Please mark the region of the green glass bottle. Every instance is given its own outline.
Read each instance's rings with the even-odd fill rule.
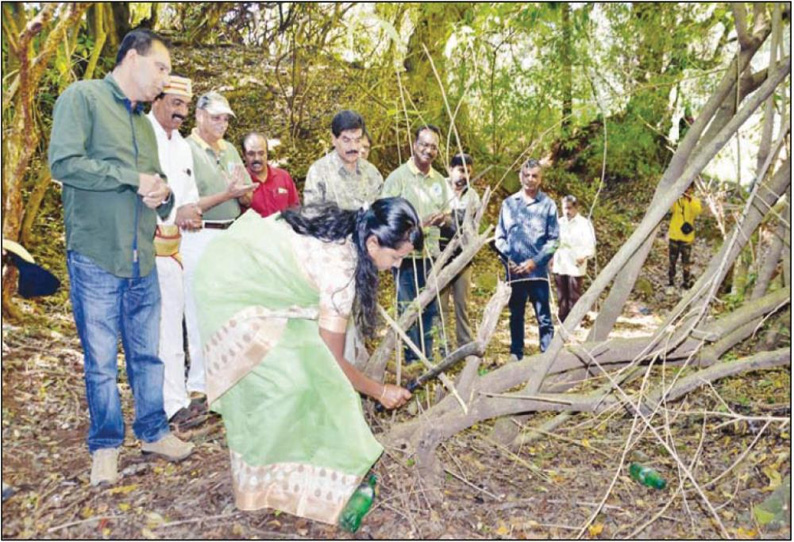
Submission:
[[[666,483],[663,477],[655,470],[649,467],[643,466],[637,463],[631,463],[629,470],[631,478],[649,487],[660,490],[666,488]]]
[[[366,479],[360,484],[353,494],[340,515],[339,522],[339,526],[343,529],[352,533],[357,531],[361,524],[362,519],[367,513],[371,507],[375,496],[375,487],[377,480],[376,476],[370,473]]]

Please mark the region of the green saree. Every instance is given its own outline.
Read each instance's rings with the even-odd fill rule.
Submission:
[[[270,508],[333,524],[352,493],[383,450],[364,420],[360,399],[319,334],[319,327],[344,332],[347,306],[330,301],[341,286],[352,292],[352,270],[355,266],[355,253],[349,245],[331,244],[298,235],[275,215],[264,219],[251,210],[209,245],[197,268],[195,282],[200,328],[206,361],[207,395],[212,409],[223,416],[230,452],[236,506],[243,510]]]

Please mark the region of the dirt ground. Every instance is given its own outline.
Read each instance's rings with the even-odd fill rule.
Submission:
[[[432,500],[431,490],[417,474],[413,458],[389,449],[373,469],[379,477],[378,498],[358,533],[351,535],[333,527],[272,511],[240,512],[233,505],[229,461],[222,422],[216,418],[183,436],[196,444],[195,454],[178,465],[144,458],[130,429],[119,461],[124,477],[113,487],[93,488],[88,483],[90,459],[84,440],[88,429],[81,352],[69,311],[59,311],[22,328],[3,324],[2,449],[2,478],[15,492],[2,506],[2,538],[309,538],[451,538],[721,538],[720,521],[731,538],[790,538],[790,524],[776,531],[759,525],[753,508],[766,499],[790,471],[790,423],[780,421],[767,425],[750,420],[725,425],[720,413],[731,411],[747,416],[790,417],[790,368],[722,380],[672,404],[653,423],[693,472],[705,499],[689,481],[682,485],[677,464],[650,433],[638,425],[623,467],[620,463],[634,418],[621,410],[598,416],[575,414],[561,428],[510,451],[491,440],[489,423],[480,424],[446,442],[439,451],[446,473],[441,502]],[[650,297],[633,299],[616,328],[620,336],[648,335],[674,301],[657,290]],[[661,491],[641,486],[627,475],[630,460],[655,467],[669,484]],[[491,369],[506,361],[509,344],[506,310],[483,364]],[[375,415],[367,401],[367,413],[376,436],[393,423],[391,414]],[[122,370],[120,385],[127,423],[132,419],[132,398]],[[399,421],[426,406],[427,394],[419,394],[413,406],[393,415]],[[486,290],[475,287],[475,322],[487,298]],[[475,262],[476,272],[497,273],[484,255]],[[533,415],[524,427],[536,427],[552,415]],[[734,467],[714,485],[706,484],[735,463]],[[537,333],[528,333],[527,344],[537,345]]]

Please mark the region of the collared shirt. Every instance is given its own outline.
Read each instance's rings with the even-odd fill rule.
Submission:
[[[267,165],[266,170],[266,176],[264,181],[260,181],[254,172],[247,170],[253,182],[259,185],[253,193],[250,207],[259,213],[262,217],[266,217],[277,212],[299,205],[299,199],[295,185],[289,173],[285,170]]]
[[[685,234],[680,230],[684,222],[688,222],[694,227],[695,218],[702,212],[702,205],[698,197],[692,196],[690,201],[685,197],[680,197],[671,209],[672,215],[668,232],[668,239],[682,241],[686,243],[693,243],[695,238],[695,233],[694,228],[689,234]]]
[[[521,277],[531,279],[548,279],[548,264],[558,246],[559,230],[556,205],[553,200],[540,191],[533,200],[528,200],[520,191],[503,201],[495,235],[495,245],[502,255],[515,263],[521,265],[531,258],[536,265],[535,269],[530,273]]]
[[[192,150],[195,169],[195,178],[200,198],[226,191],[228,185],[227,178],[230,172],[230,166],[243,163],[242,159],[234,146],[224,140],[217,141],[220,151],[216,151],[199,136],[198,129],[194,128],[187,140]],[[204,220],[215,221],[226,221],[236,219],[241,213],[241,208],[237,199],[230,199],[211,208],[203,213]]]
[[[587,264],[586,259],[594,256],[596,245],[595,236],[591,222],[581,214],[577,214],[574,218],[569,220],[565,215],[559,219],[560,237],[559,247],[554,254],[552,265],[552,271],[556,274],[578,277],[586,275]],[[585,258],[583,264],[577,264],[576,260]]]
[[[341,208],[347,210],[356,210],[378,198],[383,184],[383,178],[375,166],[361,158],[357,159],[355,172],[350,172],[346,167],[336,151],[332,151],[312,164],[308,170],[304,190],[304,204],[330,201],[335,203]]]
[[[118,277],[134,278],[136,263],[139,277],[151,273],[155,261],[153,241],[157,215],[168,216],[173,205],[173,197],[154,210],[148,208],[137,193],[140,173],[165,175],[159,164],[156,139],[150,123],[142,113],[141,103],[133,108],[112,75],[108,74],[103,80],[90,80],[73,83],[61,95],[56,102],[53,114],[53,125],[48,152],[49,164],[52,176],[63,184],[62,196],[66,231],[66,248],[89,258],[101,268]]]
[[[475,214],[478,212],[482,204],[480,196],[472,186],[465,188],[461,195],[455,190],[452,181],[448,177],[447,181],[453,196],[450,206],[452,210],[452,220],[449,226],[442,226],[440,229],[441,233],[440,250],[443,251],[450,240],[461,226],[465,217],[465,213],[469,208],[471,202],[471,208],[470,213]],[[459,248],[454,252],[452,259],[461,253],[463,249]]]
[[[413,158],[409,158],[409,160],[390,174],[384,184],[381,197],[391,197],[400,196],[409,201],[414,207],[422,221],[431,215],[440,212],[449,212],[454,195],[445,178],[437,171],[432,166],[427,174],[422,173],[414,163]],[[440,231],[438,226],[428,226],[425,230],[425,246],[429,254],[434,257],[438,256],[440,252],[439,245]],[[411,258],[417,258],[422,257],[417,253],[411,253]]]
[[[168,182],[173,194],[174,204],[169,216],[163,219],[158,218],[158,224],[174,225],[177,209],[183,205],[198,202],[199,196],[194,176],[193,156],[189,145],[177,130],[173,130],[170,138],[151,111],[147,116],[152,125],[156,137],[160,164],[168,177]]]
[[[460,194],[455,190],[452,181],[448,177],[447,181],[449,185],[452,196],[450,207],[452,210],[459,211],[465,211],[468,207],[470,202],[472,202],[472,213],[477,213],[482,204],[481,198],[472,185],[467,188]]]

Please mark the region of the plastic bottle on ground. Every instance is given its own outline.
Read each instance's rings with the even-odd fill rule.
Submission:
[[[363,518],[371,507],[375,496],[375,487],[377,480],[376,476],[371,472],[363,482],[357,488],[341,513],[339,519],[339,526],[343,529],[350,532],[356,532],[360,526]]]
[[[646,467],[637,463],[631,463],[629,470],[631,478],[649,487],[660,490],[666,488],[666,483],[663,477],[655,470],[649,467]]]

